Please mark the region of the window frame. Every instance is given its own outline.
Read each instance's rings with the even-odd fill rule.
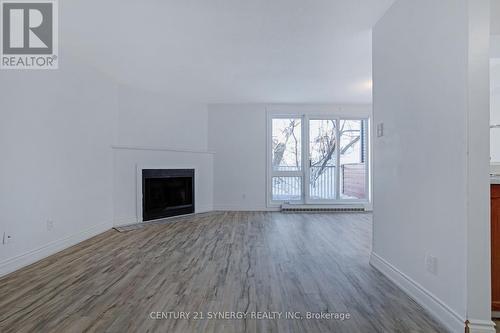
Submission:
[[[371,201],[371,153],[372,149],[371,142],[371,117],[368,115],[354,116],[340,113],[328,112],[321,113],[295,112],[279,112],[267,111],[266,116],[266,168],[267,172],[266,179],[266,199],[267,207],[272,208],[276,208],[287,202],[296,204],[315,205],[319,204],[326,205],[369,205]],[[325,119],[331,119],[336,121],[336,136],[339,143],[340,141],[339,125],[341,120],[357,120],[366,121],[365,135],[366,157],[365,184],[366,198],[362,199],[341,199],[340,186],[340,145],[337,145],[335,180],[335,200],[310,199],[309,186],[310,169],[309,166],[309,120],[322,120]],[[272,165],[272,127],[273,119],[286,119],[289,118],[301,118],[301,159],[302,165],[300,171],[274,171]],[[272,187],[272,177],[300,176],[302,180],[302,192],[300,200],[273,200]]]
[[[273,200],[272,185],[272,179],[275,177],[301,177],[301,200],[288,200],[297,203],[304,203],[305,194],[304,191],[305,184],[304,171],[304,159],[306,155],[304,151],[304,139],[305,132],[304,119],[304,115],[294,114],[268,114],[267,125],[267,131],[268,133],[266,141],[267,167],[267,197],[268,205],[274,206],[278,206],[288,201],[282,200]],[[272,127],[274,119],[301,119],[301,168],[297,171],[277,171],[273,169],[272,160]]]

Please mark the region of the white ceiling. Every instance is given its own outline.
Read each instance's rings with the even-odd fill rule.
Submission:
[[[73,53],[90,60],[103,71],[121,83],[182,98],[209,103],[222,102],[371,103],[371,28],[394,0],[158,0],[85,0],[61,0],[61,55],[66,47]]]

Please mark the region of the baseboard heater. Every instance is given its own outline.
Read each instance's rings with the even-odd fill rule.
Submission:
[[[365,212],[365,208],[360,206],[355,206],[351,207],[343,206],[338,207],[330,206],[325,207],[320,205],[302,205],[282,204],[281,207],[281,212],[286,213],[309,212],[313,213],[315,212],[319,213],[332,212]]]

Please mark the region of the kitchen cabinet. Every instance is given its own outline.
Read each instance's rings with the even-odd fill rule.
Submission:
[[[492,270],[491,268],[492,276],[492,311],[500,311],[500,184],[492,184],[491,187],[491,252]]]

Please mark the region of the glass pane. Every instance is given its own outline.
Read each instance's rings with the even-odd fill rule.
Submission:
[[[272,119],[272,166],[274,171],[301,171],[301,134],[302,126],[300,118],[288,118],[284,119]]]
[[[309,125],[309,133],[310,182],[309,186],[310,192],[310,198],[314,200],[332,200],[336,198],[336,188],[335,184],[336,180],[335,174],[336,164],[336,146],[337,142],[336,137],[336,120],[310,120]]]
[[[281,201],[294,201],[301,200],[302,196],[302,177],[272,177],[272,200]]]
[[[339,125],[340,141],[340,199],[366,199],[366,180],[367,142],[366,138],[367,120],[341,120]]]

